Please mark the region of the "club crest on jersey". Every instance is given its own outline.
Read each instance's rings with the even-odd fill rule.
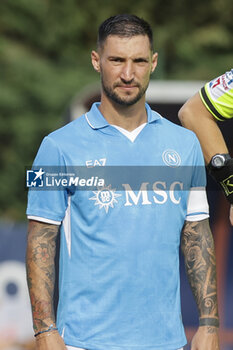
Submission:
[[[101,209],[104,208],[106,212],[107,214],[109,209],[110,208],[114,208],[114,203],[118,203],[119,202],[115,199],[120,196],[122,195],[120,194],[115,193],[116,189],[111,189],[111,185],[107,185],[109,186],[98,188],[98,190],[97,191],[93,191],[94,195],[94,196],[88,199],[93,200],[95,200],[95,205],[98,205],[100,210]]]
[[[164,163],[170,167],[176,167],[180,166],[181,162],[181,159],[179,154],[174,150],[168,149],[169,150],[165,150],[162,155],[162,160],[163,158]]]

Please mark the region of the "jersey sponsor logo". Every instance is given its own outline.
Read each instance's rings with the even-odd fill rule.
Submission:
[[[153,191],[148,191],[146,187],[150,184],[147,182],[142,183],[139,191],[137,191],[137,194],[132,190],[129,184],[122,184],[125,190],[125,206],[139,205],[137,204],[140,203],[143,205],[151,205],[152,203],[159,204],[164,204],[169,200],[175,204],[179,204],[181,200],[179,193],[179,191],[183,189],[183,183],[176,181],[171,184],[168,189],[167,182],[159,181],[154,182],[152,187]],[[175,191],[178,192],[175,196]],[[151,194],[150,199],[148,194]],[[151,192],[154,194],[152,196]]]
[[[174,150],[168,149],[169,150],[165,150],[162,155],[162,158],[165,164],[171,167],[178,167],[181,163],[181,159],[179,154]]]
[[[106,213],[108,213],[109,207],[114,208],[114,203],[118,203],[117,199],[116,198],[120,196],[121,196],[121,194],[115,193],[116,189],[111,189],[111,185],[108,185],[108,186],[100,188],[99,187],[97,191],[93,191],[94,195],[94,196],[88,199],[93,200],[95,201],[95,205],[98,205],[100,210],[101,209],[104,208]]]
[[[220,85],[221,82],[220,77],[213,83],[212,87],[213,89],[219,85]]]
[[[104,208],[106,213],[108,213],[110,207],[114,209],[114,204],[118,203],[117,197],[123,196],[124,206],[150,205],[155,204],[162,205],[169,201],[176,205],[180,204],[181,198],[180,194],[184,187],[183,182],[175,181],[169,185],[164,181],[157,181],[153,183],[152,187],[153,191],[149,190],[148,189],[149,182],[143,182],[140,187],[139,191],[133,191],[130,184],[122,184],[124,191],[124,195],[116,193],[116,189],[111,189],[111,185],[102,188],[98,188],[98,190],[93,192],[94,196],[88,199],[95,201],[95,205],[98,205],[100,209]]]
[[[229,90],[230,89],[228,85],[228,82],[226,80],[226,75],[225,74],[221,76],[222,80],[222,85],[225,91]]]
[[[228,91],[230,88],[230,82],[229,78],[227,74],[224,74],[222,75],[216,79],[210,82],[209,85],[212,90],[218,87],[219,87],[220,91],[222,88],[226,91]]]
[[[233,68],[231,71],[227,72],[226,73],[227,84],[229,85],[229,89],[232,89],[233,81]]]

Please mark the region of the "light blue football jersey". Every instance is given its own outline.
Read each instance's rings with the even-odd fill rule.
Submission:
[[[101,171],[99,178],[104,177],[104,185],[97,184],[92,188],[82,189],[80,182],[76,189],[68,183],[67,188],[56,190],[46,190],[30,189],[26,215],[53,223],[61,223],[61,237],[59,279],[59,300],[57,322],[60,334],[64,337],[65,344],[91,350],[143,350],[173,350],[183,347],[186,342],[182,321],[180,302],[179,257],[180,234],[187,214],[188,189],[205,185],[205,172],[202,152],[196,136],[190,131],[174,124],[163,118],[146,104],[148,122],[133,142],[106,121],[98,109],[98,104],[94,104],[89,112],[46,137],[43,141],[34,162],[34,167],[39,169],[47,166],[76,167]]]

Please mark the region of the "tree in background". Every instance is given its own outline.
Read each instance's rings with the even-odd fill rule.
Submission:
[[[0,108],[0,218],[14,220],[24,220],[26,199],[25,178],[25,168],[30,166],[40,143],[44,136],[64,123],[63,116],[71,98],[85,85],[98,79],[92,69],[90,62],[90,51],[95,45],[98,26],[105,18],[118,13],[133,13],[144,18],[151,23],[155,36],[155,47],[159,54],[159,65],[154,77],[161,79],[198,79],[207,80],[220,74],[232,66],[233,50],[232,34],[233,30],[232,14],[233,10],[233,0],[210,0],[206,2],[199,0],[178,0],[174,2],[167,0],[127,0],[119,0],[114,3],[107,0],[68,0],[64,1],[54,0],[0,0],[0,73],[1,79]]]

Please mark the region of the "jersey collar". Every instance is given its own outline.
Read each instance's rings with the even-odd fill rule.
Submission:
[[[98,102],[93,104],[89,112],[85,114],[85,117],[87,122],[93,130],[94,129],[98,129],[103,128],[109,126],[109,124],[100,111],[98,107],[100,106],[100,102]],[[151,110],[150,106],[146,103],[145,105],[146,107],[148,119],[148,123],[151,123],[161,118],[161,117],[158,113]]]

